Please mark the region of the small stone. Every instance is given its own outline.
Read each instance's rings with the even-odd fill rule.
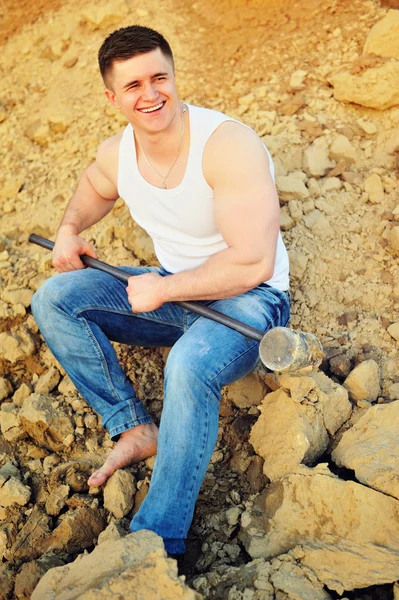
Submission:
[[[134,477],[129,471],[119,469],[109,478],[104,489],[104,507],[117,518],[122,518],[130,511],[133,506],[134,500],[134,496],[136,489]]]
[[[50,137],[50,129],[47,123],[42,123],[41,120],[37,120],[30,124],[25,131],[25,135],[34,142],[43,147],[47,147],[49,143]]]
[[[0,425],[1,431],[5,439],[10,442],[16,442],[21,440],[26,437],[26,433],[20,425],[19,419],[16,410],[4,412],[4,403],[0,412]]]
[[[19,414],[20,421],[23,428],[36,443],[56,452],[65,448],[69,435],[73,438],[74,428],[71,420],[65,409],[60,406],[53,408],[52,403],[53,399],[43,394],[39,394],[35,393],[25,400]]]
[[[27,385],[28,384],[23,383],[14,394],[12,400],[13,398],[13,403],[17,406],[21,407],[25,399],[29,397],[32,392],[31,388]]]
[[[236,506],[234,506],[226,511],[226,519],[228,523],[230,526],[234,526],[238,523],[241,512],[242,512],[241,509]]]
[[[347,378],[352,368],[350,359],[344,355],[340,355],[334,357],[330,359],[330,369],[333,374],[342,379]]]
[[[325,236],[330,237],[333,233],[332,229],[328,220],[319,210],[316,209],[304,217],[305,226],[309,229],[314,233],[320,236]]]
[[[82,22],[86,24],[90,30],[94,30],[108,28],[117,24],[125,17],[129,14],[129,8],[126,2],[122,1],[110,2],[104,4],[98,4],[94,7],[88,7],[82,11]]]
[[[390,244],[392,251],[393,249],[394,254],[399,256],[399,226],[394,226],[391,230],[388,237],[388,240]]]
[[[6,290],[2,293],[2,297],[9,303],[13,305],[22,304],[26,308],[30,307],[32,297],[34,292],[28,288],[22,288],[15,290]]]
[[[296,90],[301,90],[305,88],[305,86],[304,81],[307,75],[307,71],[301,70],[297,70],[291,75],[290,82],[289,86],[290,84],[291,89]]]
[[[250,374],[228,386],[227,391],[228,398],[239,408],[248,408],[252,406],[256,406],[260,404],[265,395],[266,391],[258,376],[251,372]]]
[[[378,364],[373,360],[365,360],[355,367],[344,381],[343,385],[347,389],[352,400],[353,400],[357,403],[361,401],[371,402],[376,401],[381,392],[380,385],[380,376]]]
[[[368,135],[373,135],[377,133],[378,129],[376,125],[372,122],[368,121],[367,120],[363,118],[359,118],[356,122],[362,131]]]
[[[66,504],[66,500],[68,499],[70,488],[68,485],[61,484],[53,488],[52,488],[47,499],[46,504],[46,512],[48,515],[55,516],[59,515],[59,514]]]
[[[78,62],[78,58],[79,57],[75,56],[70,58],[66,60],[65,59],[64,66],[67,68],[71,68]]]
[[[291,249],[289,250],[290,268],[290,273],[292,277],[300,280],[303,276],[306,270],[309,258],[307,255],[303,254],[296,250]]]
[[[399,341],[399,321],[398,321],[394,323],[387,328],[388,333],[396,340]]]
[[[292,174],[285,176],[280,176],[276,178],[276,185],[278,192],[279,198],[281,201],[296,200],[306,200],[309,196],[309,192],[304,183],[298,176]]]
[[[329,150],[327,142],[324,137],[318,137],[305,151],[303,161],[303,169],[308,176],[313,177],[322,177],[336,165],[329,158]]]
[[[6,398],[12,393],[13,389],[11,384],[6,378],[0,377],[0,401],[4,400]]]
[[[16,505],[23,506],[27,504],[30,498],[31,494],[30,488],[26,486],[18,479],[14,477],[10,477],[0,488],[0,506],[4,507],[8,507]]]
[[[342,185],[342,184],[341,180],[337,177],[328,177],[327,179],[323,180],[322,185],[322,191],[324,192],[337,191],[341,189]]]
[[[329,154],[332,159],[338,161],[344,160],[348,163],[356,163],[356,151],[354,147],[346,136],[342,135],[336,136],[331,145]]]
[[[56,387],[60,379],[60,375],[59,371],[55,367],[51,367],[48,371],[41,376],[37,382],[34,389],[36,393],[48,394]]]
[[[372,204],[381,203],[384,199],[384,190],[382,182],[380,176],[376,173],[374,173],[365,180],[364,184],[365,190],[368,194],[369,200]]]
[[[7,332],[0,333],[0,357],[4,358],[14,364],[18,360],[34,354],[35,350],[35,344],[32,336],[27,329],[22,326],[19,329],[11,333]]]

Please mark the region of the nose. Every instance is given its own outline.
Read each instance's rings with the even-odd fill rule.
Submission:
[[[157,97],[158,93],[151,81],[145,84],[145,86],[142,95],[142,99],[149,102],[154,101]]]

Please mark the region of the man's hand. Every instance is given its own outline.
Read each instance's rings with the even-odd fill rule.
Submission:
[[[60,230],[57,236],[53,252],[53,265],[58,272],[66,272],[86,268],[80,259],[80,255],[86,254],[94,258],[97,258],[97,254],[92,246],[82,238],[75,234],[67,232],[63,232]]]
[[[142,312],[148,312],[158,309],[164,302],[164,301],[161,291],[161,285],[164,278],[156,273],[146,273],[146,274],[130,277],[127,289],[128,296],[128,300],[132,307],[133,312],[139,313]]]

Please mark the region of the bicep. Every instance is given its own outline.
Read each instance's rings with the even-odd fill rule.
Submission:
[[[262,260],[265,256],[274,261],[279,231],[280,219],[279,203],[276,188],[270,170],[268,155],[263,145],[254,132],[239,131],[236,136],[233,131],[224,138],[225,151],[216,153],[213,171],[213,187],[215,195],[215,217],[217,226],[228,246],[236,248],[244,259],[251,261]]]
[[[119,197],[117,186],[118,156],[120,135],[110,138],[101,144],[97,152],[96,159],[88,168],[86,173],[89,180],[95,191],[106,200],[115,200]]]

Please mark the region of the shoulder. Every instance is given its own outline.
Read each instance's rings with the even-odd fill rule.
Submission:
[[[237,170],[247,169],[256,165],[261,166],[262,169],[269,170],[270,166],[269,161],[268,154],[263,143],[254,130],[244,124],[234,121],[223,121],[210,137],[204,149],[203,162],[204,174],[208,182],[223,173],[231,173]]]
[[[120,143],[123,135],[123,131],[117,134],[108,138],[101,143],[97,151],[95,163],[97,168],[109,179],[115,183],[117,180],[118,165],[119,149]]]

